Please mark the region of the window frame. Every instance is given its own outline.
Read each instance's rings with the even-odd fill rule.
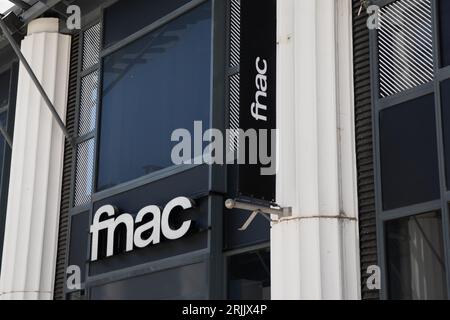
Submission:
[[[99,87],[97,109],[96,127],[94,130],[95,150],[94,159],[94,172],[92,201],[94,202],[118,193],[122,190],[129,190],[174,174],[180,173],[205,164],[181,165],[174,165],[122,183],[107,189],[99,191],[98,186],[98,176],[100,148],[101,116],[102,103],[103,75],[104,59],[114,53],[153,32],[166,24],[171,22],[208,1],[211,1],[212,14],[211,21],[211,66],[210,83],[209,128],[222,128],[214,125],[213,117],[214,111],[212,100],[214,93],[214,55],[216,50],[214,50],[214,4],[215,0],[192,0],[192,1],[150,24],[140,30],[109,46],[104,49],[104,26],[105,10],[116,2],[102,8],[101,28],[101,41],[99,75]]]
[[[97,97],[96,124],[93,132],[76,138],[76,143],[81,143],[93,138],[95,142],[93,178],[93,191],[90,203],[74,206],[73,195],[75,180],[72,178],[70,209],[75,213],[80,213],[91,209],[91,203],[113,196],[194,168],[200,166],[208,166],[212,178],[226,177],[226,166],[220,166],[203,164],[175,165],[140,177],[101,191],[97,191],[97,178],[99,154],[99,143],[102,99],[101,94],[103,82],[103,59],[110,54],[122,48],[182,15],[208,1],[212,2],[212,41],[211,70],[210,127],[225,131],[228,116],[228,112],[225,107],[226,96],[227,92],[224,84],[226,80],[225,75],[226,64],[225,60],[226,54],[226,38],[228,33],[222,30],[228,30],[228,25],[225,21],[226,17],[223,13],[225,7],[220,0],[194,0],[133,34],[106,48],[103,48],[104,28],[104,11],[119,0],[111,0],[100,7],[99,16],[83,28],[80,33],[80,50],[82,50],[83,38],[83,32],[98,23],[101,25],[101,44],[99,64],[82,71],[82,54],[80,54],[78,66],[77,101],[77,107],[75,123],[77,133],[78,129],[80,97],[81,93],[81,79],[87,75],[97,70],[99,74],[99,85]],[[210,188],[225,193],[227,189],[226,183],[217,179],[210,179]],[[76,166],[76,154],[72,164],[73,171],[71,176],[74,177]]]
[[[227,18],[228,6],[226,2],[221,0],[193,0],[174,11],[114,44],[104,48],[104,24],[105,10],[119,0],[112,0],[100,5],[95,17],[89,17],[89,22],[80,32],[79,53],[77,75],[77,97],[75,117],[75,132],[78,133],[81,91],[81,79],[98,69],[99,74],[99,82],[97,98],[96,123],[93,132],[77,138],[76,142],[87,141],[93,138],[95,143],[92,181],[93,185],[91,200],[86,204],[75,206],[74,201],[76,162],[76,151],[72,154],[71,171],[71,178],[68,232],[68,239],[65,254],[65,263],[67,269],[69,262],[71,235],[71,219],[76,215],[87,213],[91,222],[95,203],[100,201],[163,179],[170,176],[176,175],[201,166],[206,166],[209,173],[208,189],[223,194],[227,193],[226,175],[227,177],[227,166],[201,164],[197,165],[176,165],[138,178],[101,191],[97,191],[97,178],[99,154],[99,144],[102,98],[101,93],[103,85],[103,61],[106,56],[126,46],[195,8],[209,1],[211,2],[211,63],[210,86],[210,127],[225,131],[228,115],[226,100],[227,89],[225,85],[226,81],[226,66],[228,27]],[[208,298],[213,299],[222,299],[223,284],[223,264],[222,215],[212,214],[223,208],[223,197],[216,194],[207,194],[200,197],[208,197],[209,207],[208,213],[209,225],[215,228],[215,232],[208,231],[207,247],[201,250],[152,262],[126,269],[121,269],[95,276],[90,276],[90,268],[89,255],[86,259],[85,277],[82,279],[81,290],[85,292],[84,296],[89,300],[91,287],[110,282],[114,279],[123,279],[154,272],[150,270],[162,270],[204,261],[208,270]],[[83,35],[85,31],[99,23],[101,27],[100,39],[101,43],[99,64],[83,71],[82,66]],[[64,295],[65,299],[80,290],[69,290],[64,286]],[[90,251],[90,238],[87,242],[87,255]]]
[[[408,232],[408,236],[411,236],[409,229],[406,231],[401,228],[411,228],[411,224],[415,224],[416,228],[412,233],[416,232],[420,232],[423,236],[422,240],[426,242],[433,242],[432,234],[427,234],[427,229],[423,230],[424,226],[424,223],[431,221],[435,222],[440,224],[441,232],[439,232],[439,226],[435,231],[440,233],[437,235],[440,236],[440,243],[434,243],[435,245],[439,244],[441,247],[432,247],[432,250],[428,250],[427,253],[429,255],[434,253],[435,257],[433,261],[432,267],[419,264],[419,266],[432,268],[437,272],[440,255],[439,257],[438,253],[442,253],[442,257],[444,257],[444,241],[442,231],[442,216],[441,212],[429,212],[402,218],[398,219],[391,220],[385,224],[388,231],[385,236],[386,242],[388,246],[391,243],[398,244],[402,245],[401,241],[396,238],[394,237],[399,235],[400,234],[395,232],[400,230],[395,227],[400,227],[401,232],[402,231]],[[400,258],[400,260],[395,260],[398,262],[400,261],[402,256],[400,257],[390,254],[390,251],[393,250],[393,246],[389,246],[386,250],[387,254],[396,259]],[[405,252],[405,251],[400,250],[402,254],[406,252],[406,255],[410,254],[414,252],[414,248],[411,248],[412,244],[409,242],[409,250]],[[401,283],[404,278],[400,277],[397,278]],[[396,277],[392,275],[388,275],[388,279]],[[433,275],[428,274],[425,276],[429,279],[430,276],[433,277]],[[414,290],[411,290],[409,294],[414,295]],[[399,299],[406,299],[405,297],[399,297]],[[411,260],[410,262],[414,260],[410,255]],[[392,282],[388,287],[388,288],[392,286]],[[411,276],[415,274],[412,271]],[[389,227],[389,223],[394,223],[392,224]],[[394,267],[399,265],[393,264]],[[438,250],[442,248],[442,252]],[[446,276],[444,272],[442,276]],[[398,299],[394,297],[390,299]],[[410,299],[412,298],[408,296],[407,298]],[[444,269],[445,265],[441,268]],[[427,260],[428,263],[431,260]],[[430,223],[428,226],[432,225]],[[443,262],[445,263],[445,259]],[[420,291],[420,285],[419,288]]]
[[[434,68],[434,80],[424,84],[385,98],[381,98],[379,92],[379,73],[377,40],[378,30],[370,30],[369,34],[370,50],[371,95],[373,122],[373,131],[374,143],[373,150],[375,181],[376,236],[378,256],[378,263],[381,268],[381,284],[380,297],[384,300],[389,299],[388,285],[385,224],[390,221],[431,212],[440,212],[442,219],[442,229],[446,267],[447,297],[450,299],[450,193],[446,187],[446,171],[444,147],[442,110],[440,85],[443,80],[450,79],[450,66],[441,68],[441,59],[438,0],[431,0],[432,8],[432,29]],[[434,103],[436,123],[436,134],[439,177],[440,199],[428,202],[386,211],[383,207],[382,197],[380,141],[380,112],[386,109],[428,94],[434,94]],[[382,7],[402,0],[372,0],[371,3]]]
[[[14,123],[15,119],[15,112],[17,96],[18,78],[19,65],[18,60],[14,57],[10,62],[5,64],[0,67],[0,73],[9,72],[9,95],[8,104],[2,108],[2,112],[7,112],[6,127],[4,128],[13,140]],[[0,205],[4,205],[4,215],[0,215],[0,253],[2,252],[3,246],[4,229],[6,220],[6,213],[9,189],[9,184],[12,149],[5,140],[4,145],[2,167],[0,167],[0,198],[1,202]],[[1,272],[1,262],[2,258],[0,255],[0,274]],[[9,176],[5,180],[5,172]]]
[[[223,290],[223,295],[226,300],[229,296],[229,285],[230,281],[229,276],[229,262],[230,258],[241,255],[253,253],[260,251],[266,250],[271,251],[271,246],[270,242],[265,242],[258,244],[230,250],[224,252],[224,268],[223,279],[224,283]],[[271,300],[272,298],[272,289],[271,291]],[[271,285],[272,288],[272,282]]]
[[[96,135],[98,123],[98,114],[100,99],[99,99],[101,75],[101,63],[100,59],[97,63],[84,70],[83,69],[83,47],[85,35],[85,32],[96,25],[103,23],[97,19],[95,19],[87,24],[80,32],[79,49],[80,53],[78,57],[77,68],[77,83],[76,104],[74,122],[74,141],[75,147],[72,158],[71,169],[71,187],[69,204],[70,210],[77,214],[90,210],[91,204],[93,200],[92,197],[95,191],[94,186],[96,171],[95,165],[96,161],[97,138]],[[91,179],[91,197],[90,201],[84,204],[76,205],[75,193],[76,187],[77,157],[79,146],[90,141],[92,138],[94,141],[93,173]],[[96,105],[96,119],[95,128],[89,132],[83,135],[79,135],[80,119],[82,88],[83,79],[95,72],[99,72]],[[100,35],[100,41],[102,41],[102,32]]]

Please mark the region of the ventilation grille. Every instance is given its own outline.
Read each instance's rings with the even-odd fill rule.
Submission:
[[[241,7],[240,0],[232,0],[230,8],[230,66],[235,67],[240,65],[240,23]]]
[[[241,29],[240,31],[241,23],[241,0],[231,0],[229,7],[229,53],[228,51],[229,59],[229,74],[230,74],[228,82],[229,92],[229,127],[230,131],[229,140],[229,151],[234,152],[239,151],[239,137],[240,121],[239,117],[240,111],[240,76],[239,72],[240,62],[240,45]]]
[[[91,201],[91,195],[93,191],[94,160],[95,154],[95,140],[91,137],[96,127],[98,100],[99,78],[100,45],[101,31],[100,24],[96,24],[85,31],[82,45],[83,69],[90,73],[81,76],[81,83],[78,116],[78,127],[77,132],[80,139],[77,146],[75,177],[75,183],[73,197],[73,204],[75,207],[87,204]]]
[[[99,71],[94,71],[94,72],[86,76],[82,79],[81,90],[80,111],[78,132],[79,136],[85,135],[93,131],[95,127],[96,123],[96,115],[97,103],[98,87]]]
[[[371,87],[370,62],[370,53],[369,30],[367,27],[367,21],[368,17],[366,13],[358,15],[361,4],[361,0],[353,0],[353,35],[354,79],[355,117],[355,125],[358,183],[358,202],[360,245],[361,289],[361,298],[364,300],[375,300],[379,299],[379,291],[375,290],[369,290],[366,284],[369,276],[366,271],[369,266],[378,265],[377,250],[376,225],[375,200],[375,187],[374,176],[372,122]]]
[[[99,63],[99,57],[100,47],[101,41],[100,24],[97,24],[92,27],[88,29],[84,32],[83,43],[83,70],[88,69]]]
[[[72,168],[72,162],[74,150],[66,138],[65,146],[64,161],[62,184],[59,227],[57,259],[56,264],[55,278],[54,299],[59,300],[64,299],[64,290],[66,275],[66,255],[69,233],[69,214],[71,194]],[[72,36],[72,41],[70,69],[66,123],[69,132],[71,136],[75,134],[75,125],[77,98],[78,65],[80,37],[78,33]]]
[[[230,77],[230,87],[229,100],[230,106],[229,108],[230,112],[229,116],[230,120],[229,128],[230,126],[230,151],[239,151],[239,133],[240,123],[239,119],[240,101],[240,75],[239,73]]]
[[[93,182],[92,184],[93,176],[94,162],[94,158],[95,144],[93,138],[78,145],[77,149],[76,166],[75,194],[75,206],[83,205],[90,202],[93,189]]]
[[[378,50],[380,90],[380,96],[383,98],[405,91],[433,80],[434,76],[433,59],[432,14],[431,0],[400,0],[390,5],[384,7],[380,10],[378,38]]]

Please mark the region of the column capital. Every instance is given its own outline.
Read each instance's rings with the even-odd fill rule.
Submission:
[[[51,33],[57,33],[59,30],[59,19],[55,18],[40,18],[34,20],[29,23],[27,33],[28,36],[33,34],[46,32]]]

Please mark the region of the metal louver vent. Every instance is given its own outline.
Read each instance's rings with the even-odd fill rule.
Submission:
[[[378,33],[378,49],[380,92],[382,98],[396,94],[426,83],[433,80],[434,76],[433,59],[432,14],[432,7],[431,0],[400,0],[384,7],[380,11],[380,23]]]
[[[87,203],[91,200],[91,196],[93,189],[93,185],[92,181],[93,177],[94,161],[94,155],[95,147],[94,138],[79,144],[77,148],[76,164],[75,185],[75,193],[74,198],[75,206],[83,205]]]
[[[240,95],[240,75],[239,73],[230,77],[230,109],[229,107],[230,112],[229,116],[230,120],[230,147],[231,151],[235,151],[239,150],[239,130],[240,126],[239,117]]]
[[[370,50],[370,34],[367,25],[368,14],[364,12],[358,15],[361,4],[361,0],[353,0],[353,38],[354,96],[355,130],[355,144],[357,164],[358,206],[359,237],[360,251],[361,300],[375,300],[379,299],[379,290],[370,290],[366,284],[370,275],[366,272],[369,266],[379,265],[378,257],[375,198],[375,180],[373,150],[373,115],[371,95]]]
[[[241,13],[241,0],[231,0],[229,8],[229,20],[229,61],[230,73],[228,81],[229,81],[229,126],[230,132],[229,151],[235,152],[239,150],[240,106],[240,76],[239,72],[240,62]]]
[[[69,213],[71,200],[72,170],[73,155],[75,151],[66,139],[65,145],[64,160],[61,194],[60,213],[60,217],[58,233],[58,249],[55,274],[54,299],[59,300],[64,299],[64,290],[66,283],[66,256],[69,239]],[[76,123],[77,91],[80,48],[80,34],[76,33],[72,36],[70,66],[70,73],[68,91],[68,96],[66,122],[67,127],[72,136],[75,132]]]
[[[79,119],[79,124],[78,131],[79,137],[89,133],[94,130],[96,123],[96,113],[97,103],[98,85],[99,73],[98,70],[86,76],[82,79],[81,88],[80,112]]]
[[[231,0],[230,24],[230,66],[233,67],[239,66],[240,62],[240,21],[241,7],[240,0]]]
[[[100,24],[96,24],[84,32],[83,43],[83,71],[95,65],[99,62],[100,42],[101,29]]]
[[[91,195],[93,191],[93,174],[94,166],[95,140],[88,135],[94,131],[96,126],[99,82],[99,69],[101,38],[101,28],[99,23],[87,29],[83,34],[82,51],[82,59],[83,71],[88,70],[90,73],[83,75],[81,79],[78,120],[78,136],[85,141],[78,142],[76,158],[74,196],[74,207],[86,204],[91,201]]]

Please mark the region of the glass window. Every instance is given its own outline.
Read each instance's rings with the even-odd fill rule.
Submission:
[[[439,3],[440,28],[440,35],[441,67],[450,66],[450,1],[446,0],[440,0]]]
[[[92,287],[90,291],[90,299],[93,300],[203,300],[208,298],[208,281],[207,277],[208,273],[208,269],[205,262],[198,263],[159,271],[152,273]]]
[[[228,298],[232,300],[270,300],[270,250],[268,249],[261,250],[232,256],[228,258]]]
[[[380,126],[381,174],[383,205],[384,211],[439,199],[440,195],[436,134],[436,127],[434,101],[434,95],[427,95],[385,110],[380,113]]]
[[[386,223],[386,241],[388,276],[389,298],[394,299],[417,300],[446,299],[445,254],[444,256],[441,214],[430,213],[397,220]]]
[[[104,43],[105,47],[109,46],[119,41],[136,32],[192,0],[120,0],[105,10],[104,17],[105,32],[104,35]]]
[[[0,125],[11,138],[13,135],[13,118],[9,119],[10,117],[14,117],[15,103],[10,97],[14,98],[15,91],[11,93],[11,90],[15,90],[15,84],[11,81],[16,81],[15,76],[16,74],[15,69],[10,69],[0,74]],[[4,230],[6,218],[7,203],[9,179],[10,165],[11,150],[7,142],[0,133],[0,253],[2,252],[3,246]],[[0,254],[0,266],[2,258]]]
[[[171,150],[176,143],[171,141],[172,132],[176,129],[183,128],[193,132],[195,121],[202,121],[204,130],[211,126],[209,121],[211,98],[211,3],[207,2],[202,5],[107,57],[104,61],[98,176],[98,190],[102,190],[173,165],[171,158]]]
[[[69,252],[69,265],[75,265],[79,267],[81,272],[81,279],[85,279],[86,260],[88,255],[87,251],[88,249],[87,239],[89,238],[89,230],[90,226],[89,221],[89,212],[86,212],[74,215],[69,219],[71,219],[70,226],[70,234],[71,236]]]
[[[8,105],[9,101],[10,81],[10,73],[11,72],[7,71],[1,74],[0,75],[0,108],[3,108]]]
[[[224,242],[225,248],[229,250],[259,244],[265,243],[270,241],[270,222],[266,218],[259,214],[245,232],[240,231],[239,228],[242,227],[248,218],[248,212],[243,210],[234,209],[232,210],[227,210],[227,214],[225,214],[223,218],[224,228]]]

